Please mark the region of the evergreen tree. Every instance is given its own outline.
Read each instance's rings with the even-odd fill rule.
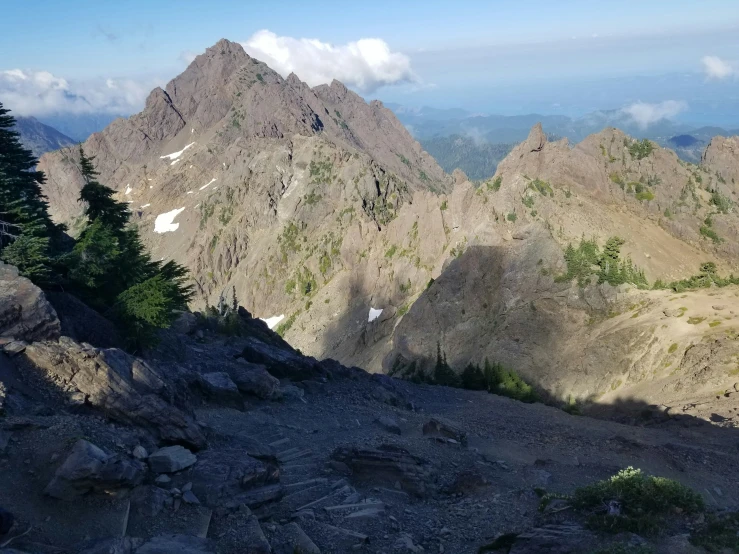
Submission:
[[[175,316],[175,310],[185,309],[192,294],[192,287],[186,284],[187,272],[184,267],[171,261],[164,264],[151,260],[142,243],[137,230],[128,225],[129,213],[126,205],[114,199],[114,191],[97,181],[98,172],[94,168],[92,156],[88,158],[80,145],[80,170],[85,181],[79,199],[86,204],[85,213],[89,220],[73,250],[64,259],[68,277],[74,291],[94,307],[113,318],[122,329],[132,349],[146,346],[154,340],[156,329],[168,326]]]
[[[461,379],[463,388],[471,390],[486,390],[486,381],[482,370],[479,366],[469,363],[462,372]]]
[[[437,361],[434,370],[433,379],[436,384],[454,387],[458,387],[460,383],[459,381],[459,377],[447,363],[445,354],[442,354],[440,343],[437,342]]]
[[[95,157],[87,157],[81,144],[79,148],[80,160],[80,171],[85,182],[80,194],[80,201],[86,203],[85,214],[90,221],[99,220],[114,230],[121,232],[126,227],[130,215],[127,205],[114,199],[114,191],[108,187],[99,183],[96,178],[99,174],[95,169],[93,163]]]
[[[0,103],[0,259],[17,266],[21,273],[38,282],[45,283],[51,276],[51,256],[50,239],[55,238],[61,229],[53,224],[48,214],[48,207],[41,187],[45,180],[44,174],[36,170],[37,160],[30,151],[24,148],[19,141],[19,134],[13,130],[16,121]]]

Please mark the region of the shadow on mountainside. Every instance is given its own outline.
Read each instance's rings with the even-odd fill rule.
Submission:
[[[551,249],[551,237],[523,229],[518,238],[496,246],[472,246],[458,256],[449,258],[441,274],[413,300],[412,290],[407,297],[397,294],[381,298],[373,297],[361,279],[354,278],[351,285],[352,306],[323,332],[323,350],[339,352],[338,360],[365,368],[371,360],[382,361],[383,372],[401,375],[409,366],[431,373],[436,362],[437,344],[451,367],[460,372],[468,363],[483,365],[486,358],[517,372],[540,392],[541,397],[553,406],[565,406],[570,391],[579,386],[583,390],[598,391],[608,377],[608,369],[600,369],[603,362],[629,358],[629,343],[604,345],[586,341],[590,318],[607,318],[613,287],[589,287],[574,295],[570,283],[557,283],[552,276],[561,272],[561,249]],[[633,398],[602,405],[597,402],[598,394],[581,395],[577,408],[588,415],[635,425],[674,425],[684,427],[713,423],[726,426],[739,422],[739,392],[729,392],[729,396],[697,400],[697,405],[661,406]],[[366,322],[369,306],[384,309],[382,314],[375,322]],[[410,306],[404,316],[398,313],[406,301]],[[403,281],[396,276],[394,287],[396,294]],[[618,342],[620,335],[613,335],[611,342]]]

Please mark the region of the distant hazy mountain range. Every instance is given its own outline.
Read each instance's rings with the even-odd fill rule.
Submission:
[[[41,117],[41,121],[45,124],[50,126],[71,138],[76,142],[81,142],[86,140],[91,134],[101,131],[117,118],[125,116],[103,113],[93,113],[91,114],[57,114]]]
[[[74,144],[76,141],[52,127],[44,124],[33,117],[16,117],[16,131],[20,133],[20,139],[22,144],[33,152],[35,156],[39,157],[44,153]]]
[[[730,130],[719,127],[698,127],[675,122],[665,119],[652,123],[646,128],[640,125],[628,114],[620,110],[608,110],[593,112],[579,118],[557,115],[532,114],[512,116],[476,114],[460,109],[412,108],[396,104],[386,104],[424,147],[430,153],[436,158],[445,171],[450,172],[458,166],[472,179],[481,179],[493,175],[497,162],[511,149],[511,145],[525,140],[532,126],[540,121],[548,137],[566,137],[573,144],[608,127],[615,127],[634,137],[651,139],[663,146],[673,149],[682,159],[696,163],[713,135],[730,136],[739,135],[739,129]]]

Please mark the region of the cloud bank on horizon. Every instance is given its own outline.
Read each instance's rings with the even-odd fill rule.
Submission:
[[[17,69],[0,71],[0,100],[18,116],[40,116],[63,113],[74,114],[105,113],[127,115],[140,109],[151,89],[159,84],[156,80],[146,79],[138,81],[131,79],[101,79],[91,82],[70,82],[47,71],[32,71]]]
[[[364,38],[341,45],[333,45],[316,39],[296,38],[279,36],[268,30],[259,30],[242,44],[248,54],[264,62],[285,78],[292,72],[312,87],[320,84],[329,83],[335,79],[363,93],[370,93],[384,86],[417,82],[418,78],[411,69],[411,62],[407,55],[392,51],[384,40],[373,38]]]
[[[652,124],[664,119],[671,119],[688,109],[688,105],[685,101],[670,100],[657,103],[636,102],[622,109],[622,112],[631,117],[634,122],[642,128],[645,129]]]

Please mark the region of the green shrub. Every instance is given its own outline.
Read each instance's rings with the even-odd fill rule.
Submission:
[[[441,209],[439,210],[444,211],[448,209],[448,204],[446,199],[441,203],[440,208]]]
[[[281,337],[284,337],[286,333],[290,330],[299,314],[299,312],[295,312],[286,320],[282,322],[275,328],[275,332]]]
[[[502,182],[502,176],[498,176],[491,182],[487,182],[486,185],[487,190],[491,191],[496,192],[500,189]]]
[[[649,156],[652,152],[654,148],[653,144],[647,139],[644,139],[640,141],[635,141],[629,145],[628,150],[631,156],[636,159],[640,160]]]
[[[515,222],[517,219],[517,215],[515,212],[511,212],[507,214],[506,219],[511,222]]]
[[[710,239],[715,243],[720,243],[723,241],[712,228],[708,225],[704,225],[700,227],[700,234]]]
[[[730,212],[733,204],[731,200],[717,191],[714,191],[711,196],[710,203],[716,207],[718,211],[725,214]]]
[[[643,192],[638,192],[635,194],[635,198],[640,201],[650,201],[654,199],[655,198],[654,194],[650,191],[641,191]]]
[[[486,383],[487,390],[491,393],[509,397],[527,403],[531,403],[539,401],[538,396],[532,387],[521,378],[515,371],[505,369],[500,363],[490,363],[486,358],[483,373]]]
[[[702,496],[674,480],[644,474],[641,470],[628,467],[610,478],[578,489],[570,499],[571,505],[588,516],[588,525],[594,529],[613,533],[630,532],[641,534],[655,534],[664,528],[669,517],[673,517],[676,511],[689,514],[702,512],[705,508]]]
[[[707,515],[705,522],[700,528],[693,532],[689,540],[693,545],[703,547],[709,552],[724,552],[728,551],[739,552],[739,512],[723,514],[711,514]]]
[[[389,259],[393,257],[397,251],[397,245],[391,245],[391,246],[385,253],[385,257]]]
[[[538,178],[529,183],[529,188],[537,191],[544,196],[548,195],[553,197],[554,193],[550,183],[540,180]]]
[[[525,196],[522,198],[522,202],[526,207],[530,208],[533,208],[534,204],[534,198],[530,196]]]

